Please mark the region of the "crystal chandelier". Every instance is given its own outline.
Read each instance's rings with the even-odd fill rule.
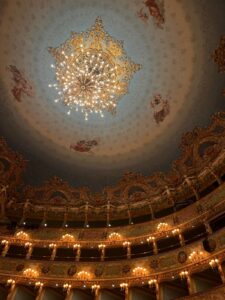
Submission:
[[[127,93],[129,83],[134,73],[140,69],[140,65],[134,63],[128,58],[123,48],[122,42],[117,41],[104,31],[102,20],[97,18],[93,27],[86,32],[78,33],[73,33],[71,38],[57,48],[48,48],[55,60],[55,65],[51,65],[56,71],[56,83],[48,85],[56,89],[59,97],[54,102],[62,102],[66,105],[68,109],[67,113],[70,114],[72,110],[81,110],[87,121],[89,113],[95,113],[104,116],[104,111],[108,111],[113,115],[116,111],[116,106],[121,97]]]

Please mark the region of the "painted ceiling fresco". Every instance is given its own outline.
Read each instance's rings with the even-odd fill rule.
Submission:
[[[0,34],[1,38],[0,51],[0,135],[6,139],[12,149],[19,151],[29,161],[25,179],[29,184],[40,184],[55,174],[74,185],[88,185],[94,190],[100,190],[103,186],[113,184],[127,171],[139,172],[147,175],[154,171],[170,169],[171,161],[179,157],[179,145],[183,134],[197,126],[207,126],[210,122],[210,116],[215,112],[223,110],[225,106],[224,87],[224,75],[219,74],[218,67],[211,57],[225,31],[225,0],[208,1],[198,0],[113,0],[38,0],[2,0],[0,4]],[[49,83],[54,82],[55,78],[51,66],[55,61],[47,49],[63,44],[72,32],[81,32],[92,26],[98,16],[103,20],[105,30],[123,44],[127,54],[132,60],[141,65],[141,69],[134,75],[129,85],[129,91],[118,104],[115,114],[105,113],[104,119],[92,114],[86,122],[80,112],[67,115],[65,105],[53,102],[56,96],[54,89],[49,88]]]

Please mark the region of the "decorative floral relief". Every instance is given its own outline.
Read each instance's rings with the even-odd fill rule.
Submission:
[[[30,97],[34,96],[33,88],[31,84],[26,80],[22,73],[18,70],[16,66],[12,65],[9,65],[8,68],[12,75],[12,79],[14,83],[14,85],[11,90],[12,93],[15,99],[19,102],[23,101],[22,100],[22,94],[25,94]]]
[[[94,147],[98,146],[99,144],[99,142],[98,141],[94,139],[95,140],[81,140],[79,141],[75,144],[70,144],[70,149],[71,149],[78,152],[86,152],[91,153]]]
[[[160,94],[156,94],[151,101],[150,104],[153,109],[153,116],[156,123],[158,125],[163,122],[168,115],[169,115],[170,111],[170,107],[168,99],[163,99],[161,95]]]
[[[137,12],[137,16],[143,21],[146,23],[148,22],[149,18],[150,17],[152,17],[154,19],[154,23],[155,23],[157,27],[162,29],[165,22],[164,16],[164,4],[162,1],[158,0],[147,0],[142,3],[146,6],[144,7],[143,7]]]

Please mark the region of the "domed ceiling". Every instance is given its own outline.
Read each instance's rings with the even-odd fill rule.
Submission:
[[[197,0],[154,0],[149,1],[133,0],[38,0],[24,0],[6,1],[2,0],[0,6],[0,30],[1,42],[0,47],[1,107],[0,112],[1,126],[0,135],[5,137],[12,149],[19,151],[29,161],[25,179],[29,184],[40,184],[55,174],[75,186],[88,185],[94,190],[100,190],[103,186],[114,184],[127,171],[140,172],[147,175],[155,171],[168,170],[173,159],[179,158],[179,147],[182,134],[198,126],[207,126],[213,113],[224,109],[225,99],[222,94],[224,87],[224,76],[219,75],[217,65],[213,62],[211,55],[225,31],[225,21],[224,17],[225,5],[224,0],[209,1]],[[142,68],[134,73],[129,84],[129,92],[120,99],[115,114],[104,112],[104,118],[94,114],[86,120],[80,111],[67,114],[67,108],[61,103],[55,103],[56,91],[48,86],[56,81],[54,70],[50,66],[56,62],[49,51],[49,47],[57,48],[71,37],[71,32],[83,32],[91,28],[99,16],[102,20],[106,32],[118,41],[122,41],[124,49],[130,59]]]

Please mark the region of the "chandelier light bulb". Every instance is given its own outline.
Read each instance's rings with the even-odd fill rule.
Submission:
[[[88,115],[94,113],[104,117],[103,111],[107,111],[115,115],[117,105],[121,97],[127,93],[129,83],[134,73],[139,70],[141,66],[131,61],[126,55],[122,43],[117,41],[104,31],[102,20],[97,18],[93,27],[85,32],[79,33],[72,33],[72,38],[68,40],[57,48],[49,48],[49,52],[53,55],[56,64],[51,64],[51,68],[55,69],[55,78],[57,83],[49,84],[49,87],[55,89],[59,97],[59,101],[63,103],[68,109],[67,113],[69,116],[72,110],[81,111],[84,115],[85,120],[88,120]]]

